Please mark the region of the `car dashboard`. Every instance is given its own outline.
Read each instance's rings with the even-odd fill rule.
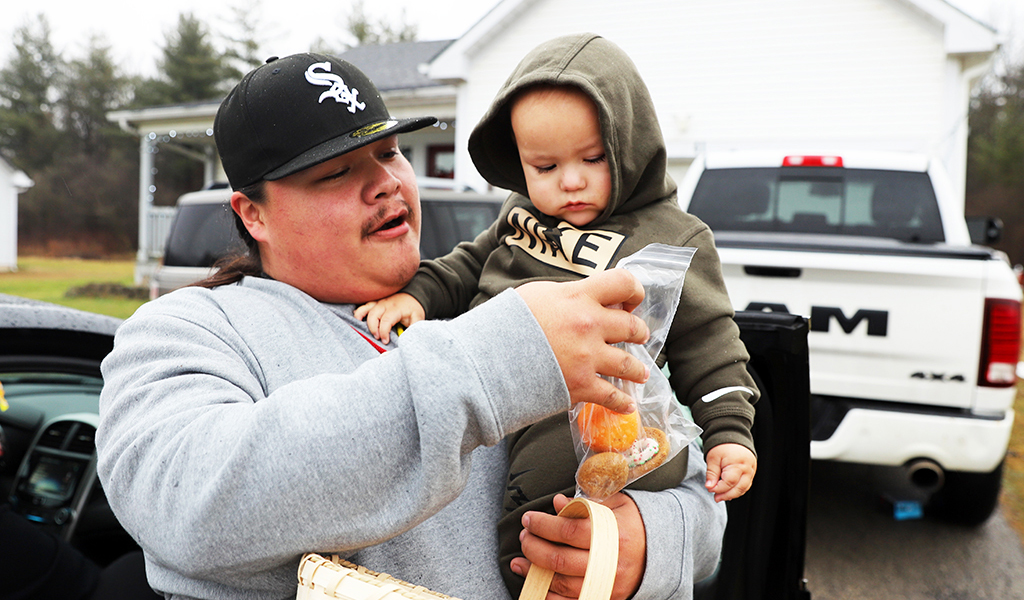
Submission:
[[[15,512],[64,539],[70,540],[96,481],[95,435],[99,420],[97,412],[98,398],[102,383],[99,378],[61,373],[0,373],[7,405],[2,421],[5,438],[19,438],[4,441],[4,452],[22,456],[6,489],[8,501]],[[5,465],[4,473],[10,473],[9,467]],[[27,445],[23,445],[25,438],[30,438]]]
[[[114,517],[96,474],[95,436],[99,423],[99,400],[103,383],[99,364],[113,346],[113,334],[120,320],[42,303],[36,303],[0,294],[0,504],[44,531],[69,543],[101,567],[138,548]]]

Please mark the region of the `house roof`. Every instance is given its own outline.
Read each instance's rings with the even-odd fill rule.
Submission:
[[[7,172],[11,183],[19,193],[23,192],[34,186],[34,181],[30,178],[22,171],[18,169],[7,161],[2,157],[0,157],[0,168]]]
[[[378,45],[356,46],[338,56],[358,67],[368,75],[380,91],[412,89],[445,85],[432,79],[426,74],[426,66],[454,40],[429,41],[406,42]]]

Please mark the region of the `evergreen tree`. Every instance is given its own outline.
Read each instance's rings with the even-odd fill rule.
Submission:
[[[347,15],[345,21],[347,40],[333,43],[319,36],[311,46],[311,51],[332,54],[339,53],[350,47],[368,45],[415,41],[418,35],[417,25],[407,22],[404,8],[397,24],[393,24],[382,18],[376,19],[367,14],[362,0],[353,0],[350,11]]]
[[[137,229],[137,139],[106,120],[106,112],[123,106],[130,94],[127,82],[111,58],[110,47],[100,38],[91,38],[83,58],[68,61],[48,92],[53,98],[49,119],[60,142],[50,161],[35,166],[30,173],[36,184],[22,196],[19,203],[19,239],[45,251],[100,257],[109,252],[129,252],[134,245],[134,233]]]
[[[159,76],[152,79],[140,81],[135,84],[134,106],[141,108],[175,104],[221,100],[242,75],[240,70],[232,66],[229,54],[218,50],[207,27],[191,14],[180,14],[176,29],[166,35],[161,58],[158,62]],[[182,149],[186,142],[176,141],[171,143],[158,145],[153,165],[160,175],[153,201],[158,205],[170,205],[183,193],[199,189],[203,183],[203,165],[194,159],[194,154],[199,148],[187,148],[185,152],[174,152]]]
[[[180,15],[176,30],[167,35],[158,77],[151,80],[124,76],[111,57],[110,47],[101,37],[89,40],[84,55],[66,63],[52,47],[48,22],[43,15],[15,31],[13,57],[0,71],[0,152],[33,179],[36,185],[19,198],[19,244],[52,253],[87,255],[131,251],[136,242],[138,189],[138,139],[107,120],[107,112],[130,106],[151,106],[220,99],[241,74],[229,61],[233,57],[245,59],[244,48],[255,53],[256,42],[235,44],[236,54],[218,52],[205,26],[190,15]],[[161,144],[154,165],[159,172],[157,204],[169,204],[181,193],[198,189],[204,180],[200,163],[181,154],[194,154],[200,148],[183,149],[179,143]]]
[[[364,7],[363,0],[353,0],[351,11],[348,18],[348,32],[355,40],[355,45],[370,45],[414,41],[418,34],[417,26],[407,22],[404,8],[398,23],[393,25],[384,19],[375,20],[366,14]]]
[[[60,90],[60,111],[58,120],[60,127],[78,142],[78,146],[85,154],[102,154],[109,150],[112,144],[122,143],[131,137],[106,119],[107,112],[125,106],[131,98],[130,80],[121,74],[111,55],[111,48],[104,38],[93,36],[89,41],[84,58],[71,60],[67,66],[67,75]]]
[[[228,32],[224,36],[227,47],[225,57],[241,72],[245,73],[263,64],[267,57],[261,54],[262,45],[258,32],[262,30],[260,12],[262,8],[262,2],[256,0],[245,6],[235,6],[231,7],[233,19],[226,28]]]
[[[241,76],[241,72],[229,64],[228,56],[215,48],[206,26],[191,14],[179,14],[177,28],[166,35],[165,45],[162,50],[162,58],[158,62],[159,77],[142,83],[136,91],[135,104],[139,106],[153,106],[220,99]]]
[[[969,119],[970,128],[968,154],[966,211],[968,215],[998,216],[1004,223],[1003,239],[994,246],[1006,252],[1014,263],[1024,262],[1024,63],[1006,65],[1004,74],[990,76],[972,101]]]
[[[997,77],[988,85],[983,87],[972,103],[970,118],[971,133],[969,142],[972,185],[977,186],[999,185],[1024,189],[1024,124],[1024,63],[1008,67],[1004,75]]]
[[[13,43],[15,52],[12,61],[0,71],[0,151],[10,162],[27,171],[39,169],[53,162],[54,157],[61,145],[61,136],[54,123],[57,96],[55,89],[62,77],[63,65],[50,40],[51,32],[49,24],[44,15],[40,14],[35,22],[21,26],[14,32]]]

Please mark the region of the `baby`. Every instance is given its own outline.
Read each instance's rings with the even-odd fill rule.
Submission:
[[[471,135],[468,148],[478,170],[492,185],[513,191],[492,227],[440,259],[423,262],[415,278],[401,293],[357,308],[356,318],[366,318],[370,331],[386,341],[396,323],[407,326],[424,318],[451,318],[508,288],[533,280],[569,280],[614,267],[617,261],[654,242],[698,248],[686,276],[683,293],[658,365],[667,361],[674,392],[692,411],[695,422],[703,428],[702,440],[707,462],[706,486],[720,502],[738,497],[749,489],[757,466],[750,428],[758,392],[745,366],[749,356],[739,337],[710,229],[678,207],[675,184],[666,171],[666,151],[650,95],[634,64],[620,48],[597,35],[585,34],[557,38],[535,48],[521,61]],[[517,598],[523,580],[508,567],[512,557],[521,556],[518,538],[522,514],[528,510],[550,510],[555,493],[574,494],[577,463],[567,416],[557,415],[509,436],[509,471],[504,516],[499,522],[502,568],[512,596]],[[686,474],[686,451],[626,489],[659,490],[677,486]]]

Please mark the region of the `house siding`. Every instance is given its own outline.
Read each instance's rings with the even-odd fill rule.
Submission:
[[[660,115],[666,115],[666,137],[673,143],[709,144],[819,140],[868,141],[920,147],[932,141],[942,110],[941,103],[945,58],[940,31],[910,14],[909,8],[889,0],[831,0],[827,3],[802,0],[768,3],[739,0],[715,4],[722,11],[709,11],[694,4],[692,23],[666,44],[670,55],[690,58],[677,64],[675,73],[651,51],[635,58],[650,83]]]
[[[478,121],[502,83],[525,53],[542,41],[564,34],[591,30],[619,44],[633,59],[651,90],[669,151],[671,171],[678,179],[698,151],[711,147],[784,145],[803,148],[823,145],[927,152],[945,159],[952,173],[963,172],[962,140],[966,125],[967,93],[950,97],[962,68],[945,50],[943,24],[912,3],[901,0],[715,0],[650,0],[632,3],[594,0],[583,10],[572,0],[525,1],[517,15],[487,35],[474,49],[458,101],[457,176],[484,187],[465,150],[471,125]]]
[[[17,243],[18,205],[19,183],[16,179],[20,173],[0,157],[0,271],[12,271],[17,269]]]

